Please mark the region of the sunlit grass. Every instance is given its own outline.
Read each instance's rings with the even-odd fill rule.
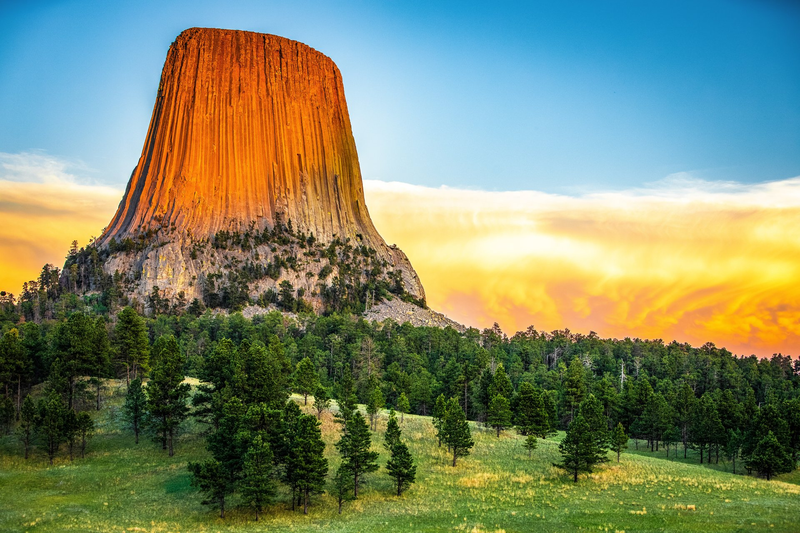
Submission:
[[[200,428],[191,424],[179,440],[173,459],[146,438],[135,447],[132,436],[120,429],[117,410],[121,398],[118,391],[97,418],[98,432],[84,461],[59,458],[52,468],[41,453],[24,462],[13,439],[7,437],[0,442],[0,531],[263,531],[442,531],[487,532],[591,530],[596,531],[797,531],[800,514],[800,486],[782,481],[766,481],[677,461],[666,461],[660,454],[636,453],[623,454],[621,463],[610,462],[576,484],[551,464],[558,459],[558,437],[541,442],[530,460],[520,438],[508,431],[498,440],[492,431],[473,427],[476,444],[472,454],[451,468],[446,448],[438,448],[429,418],[406,415],[402,433],[418,463],[417,482],[400,498],[393,495],[391,481],[383,471],[370,475],[358,501],[346,504],[340,517],[333,496],[315,496],[307,516],[289,510],[287,493],[282,493],[257,524],[251,513],[234,498],[224,521],[200,502],[201,498],[191,486],[185,462],[206,456]],[[338,427],[327,412],[323,418],[323,430],[332,469],[339,463],[333,445],[338,438]],[[382,445],[385,417],[375,438],[375,448],[381,452],[381,466],[388,459]]]

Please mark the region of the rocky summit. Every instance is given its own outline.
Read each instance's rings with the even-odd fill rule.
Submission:
[[[327,305],[354,310],[395,295],[424,305],[424,288],[404,252],[384,241],[372,223],[364,198],[362,179],[340,72],[331,59],[303,43],[272,35],[219,29],[194,28],[183,31],[169,48],[143,150],[118,209],[99,239],[84,251],[70,254],[64,269],[65,283],[97,290],[116,283],[122,292],[138,300],[186,304],[196,298],[209,306],[232,307],[262,298],[263,303],[280,303],[282,297],[319,310]]]

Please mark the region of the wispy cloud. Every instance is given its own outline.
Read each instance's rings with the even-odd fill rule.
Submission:
[[[91,236],[98,235],[111,218],[123,192],[111,187],[94,184],[82,177],[89,170],[78,162],[70,162],[38,152],[16,154],[0,153],[0,288],[17,294],[22,282],[35,278],[43,265],[48,262],[61,267],[71,242],[76,239],[84,246]]]
[[[800,341],[800,225],[800,178],[750,185],[731,182],[708,182],[680,174],[644,188],[568,196],[529,191],[493,192],[415,186],[399,183],[365,182],[368,206],[378,229],[389,242],[396,242],[410,257],[428,292],[430,304],[459,320],[482,327],[498,321],[505,330],[513,332],[533,324],[542,329],[593,330],[604,336],[675,339],[699,344],[710,341],[741,353],[797,352]]]

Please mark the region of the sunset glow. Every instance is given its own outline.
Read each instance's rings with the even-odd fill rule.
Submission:
[[[397,183],[369,182],[365,184],[370,214],[387,242],[395,242],[409,255],[425,286],[430,306],[464,323],[486,328],[496,320],[507,333],[522,330],[531,325],[547,330],[568,328],[581,333],[596,331],[600,336],[675,339],[699,345],[709,341],[741,354],[792,353],[800,338],[800,239],[796,236],[800,218],[800,178],[752,186],[727,183],[708,183],[679,176],[647,189],[570,197],[530,191],[494,192],[428,188]]]
[[[755,185],[698,181],[686,176],[676,176],[646,189],[567,196],[532,191],[492,192],[365,181],[365,192],[372,219],[388,243],[396,243],[407,253],[422,280],[431,307],[462,323],[484,328],[497,321],[508,334],[533,325],[544,330],[568,328],[577,332],[596,331],[600,336],[675,339],[698,345],[711,341],[736,353],[768,356],[775,352],[795,354],[800,343],[800,270],[800,178]],[[114,213],[123,191],[108,187],[80,183],[63,161],[38,154],[3,154],[0,178],[0,289],[18,293],[23,282],[35,278],[45,262],[60,266],[73,238],[83,245],[102,230]]]

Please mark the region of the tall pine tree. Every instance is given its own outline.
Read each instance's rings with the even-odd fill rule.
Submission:
[[[379,453],[371,451],[371,435],[366,422],[361,414],[357,411],[345,421],[345,431],[336,446],[343,459],[342,465],[353,477],[353,495],[357,498],[359,485],[363,482],[364,475],[378,470],[377,458]]]

